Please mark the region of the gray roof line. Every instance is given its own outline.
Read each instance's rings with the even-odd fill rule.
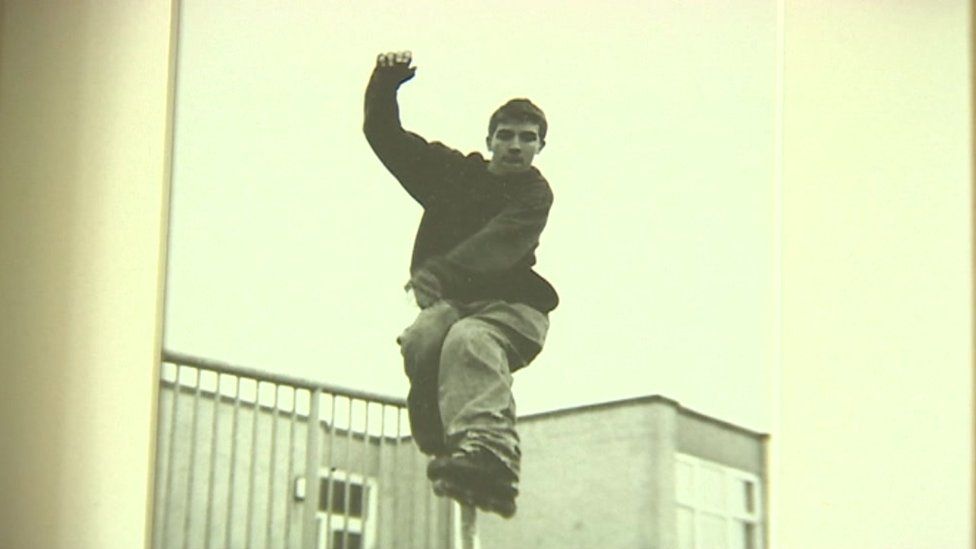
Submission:
[[[655,394],[628,398],[605,402],[581,405],[529,414],[519,417],[517,421],[532,421],[554,417],[598,410],[636,404],[660,403],[669,405],[677,409],[681,414],[692,417],[752,436],[764,439],[768,438],[769,434],[756,431],[702,413],[683,406],[676,400],[660,395]]]

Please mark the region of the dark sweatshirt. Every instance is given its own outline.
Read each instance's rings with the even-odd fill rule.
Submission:
[[[364,132],[370,145],[381,161],[411,196],[423,206],[424,212],[416,236],[410,269],[411,275],[424,268],[441,282],[442,298],[467,302],[495,299],[526,304],[546,314],[558,305],[558,297],[553,287],[531,268],[536,263],[535,252],[554,197],[548,184],[536,168],[516,174],[498,175],[488,172],[488,161],[479,153],[464,155],[437,142],[429,143],[421,137],[402,128],[397,101],[399,75],[379,66],[373,73],[366,90]]]

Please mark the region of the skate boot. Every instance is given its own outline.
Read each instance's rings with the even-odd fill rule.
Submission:
[[[479,451],[472,453],[460,453],[436,458],[428,464],[427,472],[428,478],[432,481],[434,493],[439,496],[451,498],[463,504],[474,506],[484,511],[495,513],[505,518],[511,518],[516,512],[515,499],[518,493],[516,477],[496,458],[487,451]]]

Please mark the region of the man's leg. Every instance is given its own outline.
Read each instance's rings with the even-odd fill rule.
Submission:
[[[404,361],[405,372],[410,380],[411,386],[407,399],[409,419],[413,438],[422,452],[433,455],[441,455],[446,453],[444,430],[438,405],[438,371],[442,346],[449,329],[460,317],[456,308],[446,302],[441,301],[421,311],[414,323],[403,332],[397,340],[400,346]]]
[[[484,305],[451,326],[443,343],[438,374],[440,411],[447,438],[449,451],[470,454],[487,452],[501,464],[512,482],[517,481],[521,456],[515,424],[515,402],[511,392],[513,372],[527,365],[541,350],[549,324],[547,316],[527,306],[496,301]]]

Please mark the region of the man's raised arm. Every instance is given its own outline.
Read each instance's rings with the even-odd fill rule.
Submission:
[[[411,59],[410,51],[379,54],[366,91],[365,104],[364,132],[370,144],[377,150],[377,154],[386,153],[386,147],[405,137],[400,134],[404,131],[400,124],[397,100],[397,91],[400,85],[413,78],[417,67],[410,67]]]
[[[429,143],[421,137],[404,129],[401,125],[397,100],[397,91],[400,85],[413,78],[417,68],[410,66],[412,59],[410,51],[379,54],[365,94],[364,133],[369,144],[383,164],[419,203],[426,205],[433,194],[438,191],[437,185],[443,178],[441,172],[453,163],[463,159],[463,155],[439,143]]]

